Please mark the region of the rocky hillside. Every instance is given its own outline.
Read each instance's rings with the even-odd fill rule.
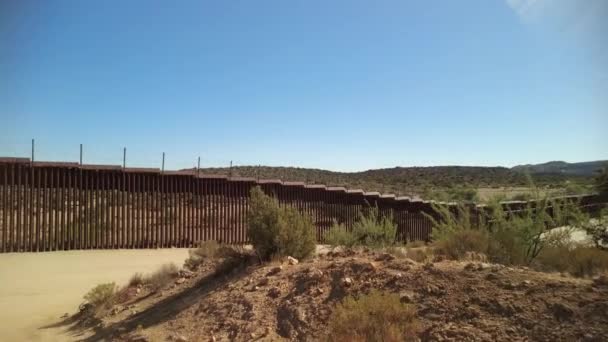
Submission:
[[[597,175],[600,170],[608,164],[608,161],[596,161],[573,163],[569,163],[562,161],[555,161],[539,164],[535,164],[519,165],[512,168],[514,171],[521,172],[528,172],[534,175],[539,175],[556,174],[570,176],[575,176],[592,177]]]
[[[608,279],[583,280],[552,274],[539,273],[524,267],[509,267],[479,262],[464,262],[442,261],[419,263],[402,256],[363,250],[358,252],[339,249],[300,263],[277,261],[268,265],[253,265],[215,276],[213,263],[208,261],[193,272],[183,272],[173,285],[159,292],[152,292],[144,286],[127,289],[122,301],[90,328],[76,324],[71,330],[86,341],[310,341],[323,340],[335,305],[347,297],[367,293],[373,289],[399,294],[402,301],[415,306],[420,328],[416,334],[421,341],[608,341]]]

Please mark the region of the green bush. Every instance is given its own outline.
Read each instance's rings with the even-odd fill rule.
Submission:
[[[275,199],[265,194],[258,186],[251,190],[250,208],[248,214],[248,235],[258,256],[264,260],[269,260],[273,257],[290,256],[300,259],[305,258],[314,252],[316,244],[314,226],[310,217],[300,213],[293,207],[281,208]]]
[[[100,284],[93,288],[88,293],[84,295],[84,299],[88,301],[93,307],[97,309],[110,307],[112,304],[114,295],[117,289],[116,285],[112,282],[113,283],[108,283]]]
[[[362,295],[357,298],[353,297],[348,297],[336,306],[330,318],[327,341],[416,341],[419,325],[416,316],[415,307],[400,302],[400,298],[397,294],[374,291],[366,295]]]
[[[504,264],[530,264],[539,254],[547,244],[542,235],[551,227],[570,225],[576,226],[588,219],[577,207],[577,203],[559,200],[550,200],[545,198],[528,203],[526,207],[517,212],[506,212],[499,203],[493,203],[473,221],[471,215],[472,211],[470,207],[460,205],[455,208],[441,205],[434,205],[435,211],[440,214],[438,218],[427,215],[433,224],[433,231],[432,236],[438,252],[452,258],[460,258],[468,252],[484,253],[491,261]]]
[[[397,226],[390,215],[381,215],[376,207],[371,207],[364,213],[359,211],[358,218],[354,223],[351,232],[342,225],[334,223],[331,229],[326,234],[326,242],[334,246],[341,245],[349,247],[357,245],[378,248],[391,246],[395,244]]]
[[[352,247],[357,244],[357,240],[354,235],[352,231],[347,230],[345,226],[336,222],[335,221],[330,230],[325,233],[325,242],[333,246],[339,246]]]

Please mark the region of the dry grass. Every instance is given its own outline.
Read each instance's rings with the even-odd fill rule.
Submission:
[[[146,281],[145,276],[144,278],[143,274],[138,272],[138,273],[133,274],[130,279],[128,285],[130,287],[135,287],[141,285],[143,285]]]
[[[150,275],[145,278],[145,284],[148,285],[153,292],[157,291],[165,287],[174,281],[177,277],[179,273],[179,268],[173,263],[169,263],[163,265],[156,271]]]
[[[541,270],[550,271],[566,272],[577,277],[589,277],[608,272],[608,252],[594,247],[578,246],[569,246],[563,245],[561,246],[549,246],[543,249],[535,261],[535,267]]]
[[[114,296],[117,290],[115,283],[106,283],[100,284],[93,288],[88,293],[84,295],[84,299],[96,310],[106,309],[112,306],[113,302]]]
[[[337,305],[330,319],[327,340],[332,341],[356,342],[361,341],[384,341],[391,342],[416,340],[419,328],[414,307],[400,302],[400,297],[396,294],[373,291],[367,295],[362,295],[357,298],[353,297],[348,297],[341,303]]]

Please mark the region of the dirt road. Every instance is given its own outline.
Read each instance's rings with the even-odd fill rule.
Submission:
[[[78,306],[83,301],[82,296],[91,288],[97,284],[105,282],[115,282],[119,285],[126,283],[134,272],[153,272],[161,264],[171,262],[181,266],[188,254],[186,249],[165,249],[163,250],[107,250],[31,253],[19,253],[0,254],[0,323],[0,341],[71,341],[77,337],[64,334],[64,328],[43,328],[58,321],[64,313],[74,313]]]

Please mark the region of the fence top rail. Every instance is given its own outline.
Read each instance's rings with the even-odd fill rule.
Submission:
[[[24,158],[6,157],[0,157],[0,163],[5,163],[9,164],[14,163],[30,163],[30,159],[28,158]]]

